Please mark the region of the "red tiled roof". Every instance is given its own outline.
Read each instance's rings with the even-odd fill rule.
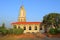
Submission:
[[[11,24],[41,24],[41,22],[14,22]]]

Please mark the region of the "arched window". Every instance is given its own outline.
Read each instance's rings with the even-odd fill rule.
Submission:
[[[40,30],[42,30],[42,27],[44,26],[40,26]]]
[[[39,29],[42,30],[42,27]]]
[[[37,30],[37,26],[35,26],[35,30]]]
[[[31,30],[31,26],[29,26],[29,30]]]
[[[20,26],[17,27],[20,28]]]
[[[24,25],[24,30],[26,30],[26,27]]]
[[[12,25],[14,26],[15,29],[16,27],[16,25]]]

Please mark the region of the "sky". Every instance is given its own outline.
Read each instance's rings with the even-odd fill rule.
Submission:
[[[48,14],[51,13],[60,13],[60,0],[0,0],[0,25],[3,23],[7,24],[6,25],[6,27],[11,27],[11,23],[13,22],[17,22],[18,17],[20,8],[22,4],[23,4],[26,11],[26,20],[29,22],[42,22],[43,21],[43,17]]]

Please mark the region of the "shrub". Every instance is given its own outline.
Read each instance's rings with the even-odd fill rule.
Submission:
[[[20,28],[18,29],[13,29],[13,34],[19,35],[17,34],[22,34],[24,30]]]
[[[20,28],[18,30],[17,28],[9,29],[6,28],[4,22],[0,28],[0,35],[5,35],[10,34],[14,34],[19,35],[17,34],[22,34],[24,30]]]
[[[58,29],[50,28],[49,33],[52,34],[57,34],[58,33],[57,30]]]
[[[60,33],[60,28],[57,28],[58,33]]]
[[[13,34],[13,29],[8,29],[8,34]]]
[[[2,35],[7,35],[8,34],[8,30],[6,29],[1,29],[0,31]]]
[[[8,33],[7,27],[6,29],[4,22],[0,28],[0,34],[3,35],[7,35]]]
[[[15,28],[11,29],[9,29],[8,32],[8,34],[14,34],[19,35],[17,34],[22,34],[24,30],[20,28],[19,29]]]

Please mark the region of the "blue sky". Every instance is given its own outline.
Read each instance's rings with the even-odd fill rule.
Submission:
[[[43,20],[43,16],[47,15],[48,14],[53,12],[58,13],[60,13],[60,0],[5,0],[0,0],[0,26],[4,21],[6,23],[7,27],[11,27],[10,26],[12,22],[16,22],[18,18],[19,11],[22,4],[22,1],[23,1],[23,4],[26,11],[26,17],[27,21],[37,21],[41,22]]]

